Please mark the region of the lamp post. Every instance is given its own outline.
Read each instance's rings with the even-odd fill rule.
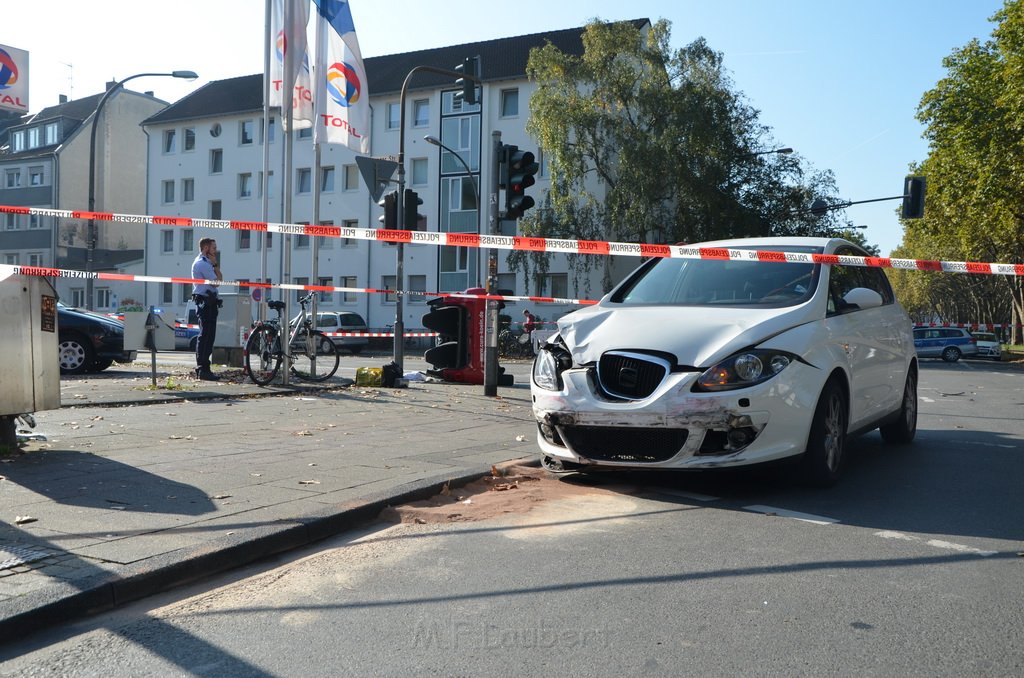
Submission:
[[[198,75],[194,71],[177,70],[169,73],[142,73],[133,75],[113,84],[104,94],[99,101],[93,114],[90,141],[88,193],[88,211],[92,214],[95,210],[95,194],[96,138],[98,119],[103,108],[108,99],[128,81],[142,77],[171,77],[192,80],[198,79]],[[92,275],[97,236],[95,220],[90,218],[88,224],[88,232],[86,266],[86,307],[89,311],[94,309],[94,303],[93,294],[94,288]]]
[[[749,157],[773,154],[786,155],[791,154],[795,151],[790,147],[785,147],[776,149],[754,152],[748,153],[740,157]]]
[[[429,143],[447,151],[455,157],[462,165],[473,184],[476,204],[476,232],[479,237],[480,234],[480,216],[481,210],[479,186],[476,179],[467,163],[457,152],[445,145],[438,139],[431,135],[427,135],[423,139]],[[478,247],[476,253],[476,274],[475,287],[481,287],[480,254],[481,248]]]

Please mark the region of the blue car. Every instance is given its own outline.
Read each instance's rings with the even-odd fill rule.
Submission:
[[[941,327],[918,327],[913,330],[915,349],[919,358],[940,358],[947,362],[957,362],[962,356],[972,357],[978,354],[977,340],[965,328]]]
[[[183,350],[196,351],[197,341],[199,333],[199,326],[186,324],[184,320],[179,318],[175,320],[174,326],[175,346],[175,350]]]

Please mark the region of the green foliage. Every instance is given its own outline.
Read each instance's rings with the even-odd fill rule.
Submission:
[[[924,136],[930,144],[928,157],[910,171],[925,175],[929,181],[924,219],[904,222],[904,238],[899,257],[1011,263],[1024,262],[1024,99],[1024,4],[1021,0],[1011,0],[991,19],[997,24],[989,41],[973,40],[942,60],[947,75],[922,97],[917,117],[927,127]],[[959,322],[1011,322],[1011,303],[1017,306],[1019,319],[1022,305],[1021,278],[1009,276],[922,274],[913,272],[892,276],[899,298],[920,317]]]
[[[630,23],[604,23],[594,19],[583,32],[584,54],[578,57],[565,54],[550,44],[531,53],[526,74],[538,84],[530,100],[531,117],[526,128],[543,150],[552,183],[541,207],[519,221],[524,235],[633,242],[694,242],[741,236],[822,234],[841,225],[834,211],[817,217],[806,211],[815,198],[836,203],[834,180],[830,172],[811,172],[798,156],[764,153],[776,147],[768,128],[759,122],[759,114],[735,88],[719,54],[701,38],[675,52],[670,49],[670,24],[662,19],[643,32]],[[509,257],[510,264],[535,280],[545,272],[548,255],[514,252]],[[578,277],[596,266],[603,266],[606,286],[611,275],[610,265],[582,255],[572,263]]]

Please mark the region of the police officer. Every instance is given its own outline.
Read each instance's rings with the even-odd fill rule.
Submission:
[[[218,311],[220,302],[216,286],[204,283],[194,284],[192,297],[197,306],[200,331],[197,340],[196,358],[197,364],[195,371],[197,377],[202,380],[216,381],[220,378],[211,371],[211,356],[215,339]],[[192,278],[206,280],[223,280],[219,266],[217,245],[214,238],[205,237],[199,240],[199,252],[192,265]]]

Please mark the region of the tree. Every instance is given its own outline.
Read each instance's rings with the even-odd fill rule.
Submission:
[[[929,143],[928,157],[911,171],[928,176],[928,192],[925,218],[904,224],[904,249],[923,258],[1024,263],[1024,140],[1021,135],[1024,123],[1024,4],[1021,0],[1010,0],[991,18],[997,25],[989,41],[973,40],[943,60],[947,75],[922,97],[917,116],[926,126],[925,137]],[[966,322],[1009,321],[1011,303],[1019,319],[1024,308],[1021,277],[999,276],[979,281],[976,276],[961,276],[959,280],[948,280],[952,276],[928,274],[929,279],[915,285],[915,298],[931,300],[936,311],[943,309],[943,320],[954,320],[945,313],[990,313],[994,316],[978,315]],[[900,281],[901,300],[905,285]]]
[[[834,212],[818,217],[806,211],[816,197],[835,203],[835,184],[830,172],[810,172],[798,156],[764,153],[775,147],[768,128],[759,122],[759,115],[734,88],[721,57],[702,38],[674,52],[669,47],[670,24],[662,19],[644,32],[631,23],[605,23],[594,19],[583,32],[584,55],[567,55],[550,44],[531,53],[526,72],[538,85],[530,101],[531,116],[526,128],[543,150],[553,180],[543,208],[519,221],[524,235],[633,242],[694,242],[738,236],[816,234],[838,225]],[[513,253],[508,259],[513,268],[539,270],[541,255]],[[615,263],[604,262],[604,287],[609,287]],[[576,270],[597,265],[585,256],[575,259]]]

